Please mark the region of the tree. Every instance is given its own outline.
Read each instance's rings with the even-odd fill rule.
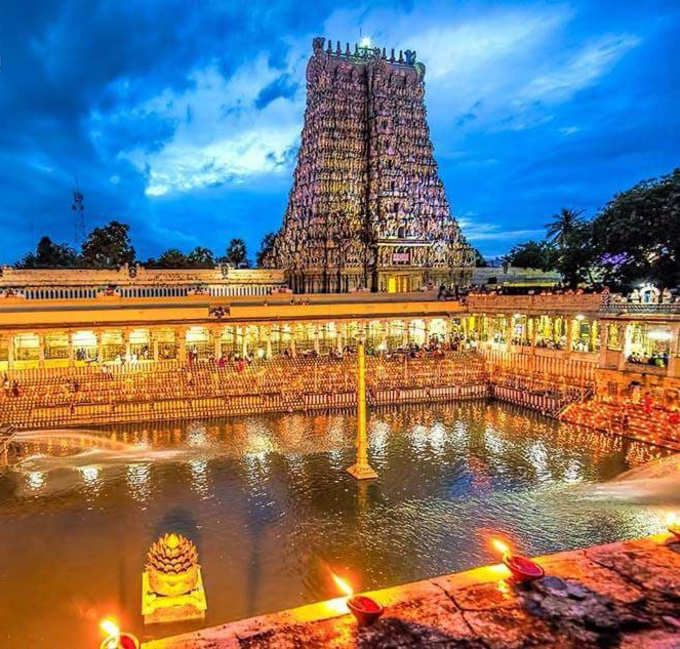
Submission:
[[[89,234],[82,246],[82,256],[84,265],[99,268],[112,268],[133,263],[135,256],[135,251],[131,244],[129,234],[129,225],[113,220],[106,226],[94,228]]]
[[[187,257],[178,249],[172,248],[165,251],[156,259],[149,259],[145,265],[150,268],[169,269],[187,268]]]
[[[482,267],[488,267],[488,263],[479,250],[475,248],[474,251],[474,257],[475,267],[479,268]]]
[[[592,222],[579,220],[561,238],[561,242],[556,251],[556,260],[554,265],[560,272],[566,284],[571,288],[576,288],[580,283],[585,282],[592,284],[594,280],[593,274],[598,256],[597,248],[594,242]]]
[[[191,268],[212,268],[215,266],[215,262],[213,252],[205,247],[197,246],[186,257],[187,266]]]
[[[256,263],[257,267],[262,267],[265,260],[267,256],[273,249],[274,244],[276,237],[276,233],[272,232],[265,234],[262,240],[259,251],[257,252],[256,259]]]
[[[615,287],[628,287],[640,281],[649,281],[662,292],[664,288],[671,288],[680,284],[680,167],[671,173],[658,179],[646,180],[615,196],[596,217],[594,223],[594,233],[601,255],[600,260],[604,270],[605,280]]]
[[[226,255],[222,260],[236,268],[248,268],[250,264],[247,258],[247,251],[245,241],[240,238],[233,238],[230,242],[226,250]]]
[[[557,260],[555,247],[550,242],[530,240],[524,243],[515,245],[504,259],[511,265],[522,268],[529,268],[545,270],[549,270],[554,269]]]
[[[16,268],[72,268],[77,266],[79,261],[78,255],[74,249],[66,244],[61,244],[55,243],[47,236],[43,236],[38,243],[36,249],[36,253],[28,253],[21,261],[16,264]]]
[[[565,244],[569,235],[584,221],[581,218],[582,211],[576,211],[568,208],[563,208],[558,214],[553,215],[553,221],[546,225],[547,229],[547,237],[559,247]]]

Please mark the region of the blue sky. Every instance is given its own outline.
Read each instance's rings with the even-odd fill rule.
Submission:
[[[0,15],[0,235],[4,243],[0,262],[15,262],[45,233],[58,241],[73,242],[74,232],[70,193],[76,178],[85,196],[87,229],[115,218],[128,222],[140,259],[172,246],[186,250],[205,244],[221,255],[230,237],[244,237],[253,255],[263,234],[279,227],[290,187],[305,103],[304,73],[314,34],[354,43],[362,32],[380,46],[415,49],[426,66],[426,101],[435,153],[452,208],[470,241],[488,256],[501,254],[516,242],[543,235],[543,225],[564,205],[593,213],[614,194],[641,179],[664,174],[680,164],[680,5],[677,0],[600,2],[363,2],[308,0],[229,2],[58,0],[26,2],[5,0]]]

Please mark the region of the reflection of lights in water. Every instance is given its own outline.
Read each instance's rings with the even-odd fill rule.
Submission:
[[[337,448],[344,446],[345,428],[346,419],[342,414],[330,417],[327,431],[328,443],[330,447]]]
[[[33,471],[28,473],[27,477],[29,488],[36,490],[40,488],[44,485],[45,481],[45,473],[37,471]]]
[[[150,474],[150,467],[146,464],[129,464],[126,470],[126,477],[132,497],[136,500],[143,501],[147,500],[150,494],[149,480]]]
[[[188,445],[192,447],[204,447],[207,443],[206,427],[201,424],[194,424],[186,431],[186,440]]]
[[[433,450],[437,455],[441,455],[444,452],[447,434],[446,433],[446,429],[441,422],[436,422],[432,427],[430,433],[430,443]]]
[[[371,427],[368,434],[368,440],[370,451],[377,453],[385,453],[387,442],[390,431],[390,427],[388,423],[383,421],[375,421]]]
[[[274,446],[270,438],[258,431],[256,432],[249,431],[247,443],[246,454],[247,457],[254,457],[262,460],[266,455],[274,450]]]
[[[330,464],[333,469],[338,469],[341,467],[341,463],[343,459],[343,453],[342,449],[331,449],[328,453],[329,461],[330,459]]]
[[[581,482],[583,480],[583,476],[581,473],[582,466],[580,462],[575,459],[571,459],[564,473],[564,480],[571,483],[577,482]]]
[[[484,432],[484,444],[487,449],[497,454],[501,454],[505,451],[507,444],[500,436],[494,427],[489,425]]]
[[[96,466],[86,466],[78,468],[84,480],[88,484],[92,484],[97,482],[99,475],[99,468]]]
[[[428,429],[421,424],[416,424],[411,430],[409,436],[412,444],[415,450],[419,451],[423,451],[427,443],[428,437]]]
[[[208,492],[208,488],[207,469],[208,465],[207,460],[201,459],[194,459],[189,462],[192,477],[191,479],[192,485],[196,492],[203,496],[207,496]]]
[[[469,432],[466,426],[463,422],[459,421],[455,423],[450,435],[451,440],[457,445],[469,442]]]
[[[544,444],[539,441],[535,441],[530,447],[528,453],[529,460],[540,478],[550,478],[551,476],[547,462],[547,451]]]

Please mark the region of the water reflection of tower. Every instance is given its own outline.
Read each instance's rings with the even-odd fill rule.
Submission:
[[[85,238],[85,227],[84,204],[84,194],[79,189],[77,183],[73,190],[73,200],[71,208],[74,216],[74,246],[77,248],[81,246]]]

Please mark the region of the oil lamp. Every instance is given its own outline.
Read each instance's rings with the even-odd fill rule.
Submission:
[[[100,649],[139,649],[139,642],[135,636],[126,632],[121,632],[119,627],[115,621],[110,618],[106,618],[100,622],[100,628],[106,635],[100,646]]]
[[[492,538],[491,542],[494,548],[501,554],[503,563],[511,572],[513,581],[517,583],[521,583],[537,579],[543,577],[545,573],[544,569],[538,564],[532,560],[524,556],[512,553],[508,544],[498,538]]]
[[[338,587],[347,597],[347,607],[356,619],[359,626],[368,626],[374,623],[384,613],[384,607],[372,598],[364,595],[355,595],[351,585],[344,579],[333,573],[332,574],[333,579]]]
[[[667,529],[674,537],[674,541],[680,541],[680,522],[677,517],[676,514],[672,512],[668,514],[666,522],[667,524]]]

